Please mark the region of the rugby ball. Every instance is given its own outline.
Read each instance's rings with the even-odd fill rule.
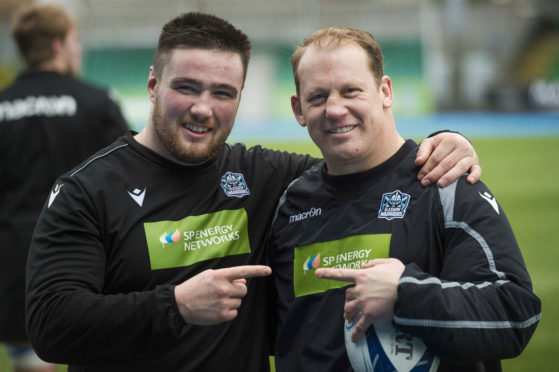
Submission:
[[[371,325],[364,336],[356,343],[351,342],[351,335],[359,318],[344,322],[345,343],[348,357],[353,368],[357,372],[436,372],[440,361],[426,346],[421,339],[399,331],[389,322]]]

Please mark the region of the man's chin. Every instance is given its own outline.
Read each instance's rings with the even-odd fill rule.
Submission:
[[[197,145],[193,146],[189,146],[188,149],[182,148],[178,151],[173,151],[172,156],[178,161],[186,165],[197,165],[202,164],[214,158],[218,154],[221,147],[213,146],[200,146]]]

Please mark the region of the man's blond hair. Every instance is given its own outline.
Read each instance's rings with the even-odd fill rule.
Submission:
[[[69,31],[76,26],[74,20],[61,8],[55,5],[50,4],[48,5],[34,5],[23,7],[15,13],[12,24],[12,34],[22,57],[28,68],[32,70],[37,69],[45,63],[53,59],[54,55],[52,48],[52,42],[57,39],[64,41]]]
[[[383,55],[379,44],[370,33],[360,30],[348,27],[330,27],[316,31],[304,39],[303,43],[296,49],[291,57],[291,62],[297,93],[299,96],[299,78],[297,70],[300,61],[304,53],[309,46],[314,46],[320,48],[337,48],[352,43],[357,45],[365,51],[369,59],[369,67],[379,85],[383,76]]]

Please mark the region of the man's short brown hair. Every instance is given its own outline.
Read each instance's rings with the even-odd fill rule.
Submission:
[[[181,48],[190,48],[213,49],[237,53],[240,55],[243,65],[244,70],[243,75],[245,79],[251,52],[251,44],[247,36],[241,31],[225,20],[213,15],[195,12],[191,12],[182,14],[171,20],[163,26],[159,39],[156,54],[155,52],[153,68],[156,76],[160,78],[164,66],[168,61],[169,55],[174,49]]]
[[[349,43],[353,43],[363,48],[369,58],[370,65],[370,69],[374,76],[377,84],[380,84],[383,76],[383,55],[379,44],[370,33],[360,30],[348,27],[331,27],[316,31],[304,39],[303,43],[295,50],[291,58],[291,62],[297,93],[299,96],[299,77],[297,71],[299,63],[307,47],[312,45],[321,48],[337,48]]]
[[[43,64],[53,59],[54,55],[52,48],[52,42],[57,39],[64,41],[69,31],[76,26],[72,18],[61,8],[55,5],[50,4],[48,5],[33,5],[25,7],[16,12],[12,25],[12,33],[22,57],[29,69],[33,70],[38,68]]]

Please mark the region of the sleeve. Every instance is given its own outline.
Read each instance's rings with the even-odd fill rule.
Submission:
[[[509,222],[494,197],[483,183],[467,184],[463,178],[443,189],[439,189],[444,217],[444,240],[442,269],[439,275],[433,276],[424,272],[415,264],[407,265],[398,285],[398,298],[395,305],[395,326],[418,337],[443,360],[456,364],[475,361],[510,358],[519,355],[530,339],[541,317],[541,303],[533,291],[531,281]]]
[[[174,287],[170,285],[159,286],[149,291],[108,295],[102,293],[106,274],[105,266],[107,253],[102,245],[103,233],[99,227],[96,209],[88,195],[73,177],[63,177],[51,193],[36,226],[29,253],[27,266],[26,301],[26,320],[29,338],[38,355],[46,361],[65,364],[114,363],[152,357],[172,347],[179,338],[185,324],[178,310],[174,297]]]
[[[463,136],[467,139],[467,138],[458,131],[454,131],[449,129],[442,129],[444,130],[439,130],[431,133],[426,137],[429,138],[430,138],[442,133],[454,133],[459,134]]]
[[[314,158],[309,155],[304,155],[275,150],[263,149],[259,146],[251,148],[251,151],[262,151],[267,161],[282,182],[281,190],[284,190],[293,180],[298,178],[305,171],[309,169],[313,166],[324,161],[321,159]]]

